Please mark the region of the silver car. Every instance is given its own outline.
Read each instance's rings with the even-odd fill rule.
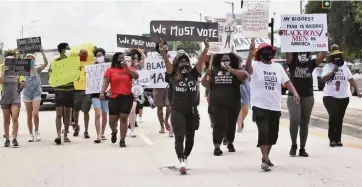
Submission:
[[[354,73],[353,77],[359,89],[359,92],[362,92],[362,69],[358,69],[360,70],[355,71],[355,75]],[[357,96],[357,91],[355,90],[351,87],[351,92],[353,96]]]

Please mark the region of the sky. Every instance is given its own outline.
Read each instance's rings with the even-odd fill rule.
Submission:
[[[75,46],[86,43],[92,43],[97,46],[102,47],[110,52],[122,51],[116,45],[116,35],[121,34],[140,35],[144,33],[149,33],[149,22],[152,20],[165,20],[200,21],[200,12],[203,16],[221,17],[225,17],[226,13],[231,13],[232,6],[219,0],[127,0],[109,1],[111,0],[86,1],[69,0],[59,1],[22,1],[12,0],[6,1],[0,0],[0,41],[4,41],[4,49],[12,48],[16,48],[16,39],[20,38],[21,28],[24,27],[24,38],[31,37],[41,36],[44,49],[55,49],[60,42],[67,42],[71,46]],[[269,17],[275,16],[275,28],[280,28],[280,14],[299,14],[300,10],[300,4],[299,0],[271,0],[269,11]],[[225,0],[229,2],[234,2],[234,8],[236,14],[241,12],[240,1]]]

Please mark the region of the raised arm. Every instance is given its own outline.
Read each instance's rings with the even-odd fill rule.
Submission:
[[[323,63],[323,62],[327,55],[327,52],[320,52],[317,56],[317,57],[315,61],[317,67],[318,66],[322,63]]]
[[[339,68],[336,64],[334,68],[331,72],[327,72],[328,70],[328,66],[326,66],[328,65],[324,66],[322,73],[322,78],[323,82],[326,82],[331,79],[331,77],[335,75],[335,74],[338,70],[338,68]]]
[[[162,57],[165,63],[166,67],[166,71],[168,74],[172,74],[173,70],[173,66],[171,62],[170,62],[166,52],[166,46],[164,45],[164,41],[161,39],[160,38],[159,45],[159,50]]]
[[[202,71],[203,64],[207,57],[207,53],[209,48],[209,43],[207,39],[206,39],[204,43],[205,45],[205,47],[203,51],[199,57],[198,60],[197,64],[195,66],[198,72],[199,73],[203,72]]]
[[[39,73],[44,70],[47,66],[48,65],[48,61],[46,56],[43,50],[43,48],[41,48],[41,53],[43,57],[44,63],[36,70],[38,70],[38,74]]]
[[[204,88],[209,88],[211,81],[211,70],[209,69],[207,69],[205,75],[202,77],[201,82],[202,86],[206,87]]]
[[[289,64],[291,64],[293,56],[292,53],[286,53],[286,62]]]
[[[255,52],[255,40],[256,39],[252,38],[249,50],[249,54],[246,61],[246,71],[247,71],[249,75],[253,74],[252,59],[254,58]]]

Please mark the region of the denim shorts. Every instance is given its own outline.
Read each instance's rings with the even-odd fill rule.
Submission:
[[[108,100],[101,100],[98,98],[92,98],[93,108],[101,109],[102,112],[108,113]]]
[[[41,101],[41,93],[37,94],[39,93],[26,92],[23,92],[23,101],[27,102],[36,101]]]

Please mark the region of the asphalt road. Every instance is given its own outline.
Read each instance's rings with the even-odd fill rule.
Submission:
[[[85,139],[81,137],[71,137],[72,142],[58,146],[53,142],[56,135],[54,122],[55,114],[53,110],[40,111],[40,130],[43,140],[32,144],[27,142],[28,134],[25,111],[20,114],[20,134],[19,138],[20,148],[8,148],[0,147],[0,187],[89,187],[110,186],[133,187],[155,186],[160,187],[167,186],[180,187],[191,186],[208,187],[213,186],[244,187],[312,187],[361,187],[362,159],[362,140],[343,135],[345,146],[340,148],[329,148],[325,130],[313,127],[310,128],[310,134],[306,151],[310,154],[309,158],[289,157],[290,142],[288,126],[288,120],[282,119],[278,143],[272,150],[271,159],[276,166],[268,173],[262,172],[260,168],[261,157],[260,150],[256,148],[257,132],[256,126],[251,120],[251,114],[247,119],[244,131],[236,135],[235,147],[237,151],[229,154],[223,146],[224,156],[218,157],[213,156],[212,131],[209,124],[206,101],[203,99],[199,109],[201,114],[201,128],[196,134],[195,145],[189,160],[189,166],[188,175],[182,177],[175,168],[177,161],[174,149],[174,139],[158,133],[159,127],[156,115],[156,111],[146,107],[142,125],[136,129],[137,138],[126,138],[127,148],[119,148],[118,144],[112,144],[109,140],[99,144],[94,144],[95,132],[94,123],[91,119],[90,128],[91,139]],[[108,128],[106,135],[110,138],[110,132]],[[94,117],[93,111],[90,118]]]

